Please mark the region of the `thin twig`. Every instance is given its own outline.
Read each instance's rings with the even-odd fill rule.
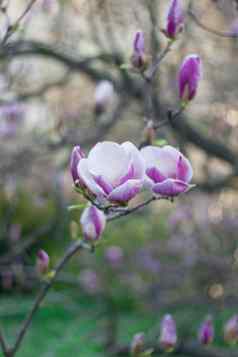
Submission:
[[[6,357],[8,356],[9,347],[7,346],[6,339],[2,330],[1,328],[0,330],[0,344],[3,352]]]
[[[148,81],[152,81],[155,76],[160,64],[162,61],[164,59],[171,49],[171,47],[173,43],[173,41],[169,41],[163,51],[157,56],[155,60],[144,74],[144,78]]]
[[[23,12],[17,19],[13,24],[9,24],[7,31],[2,41],[2,45],[6,44],[6,43],[19,26],[21,22],[25,17],[31,9],[36,2],[38,0],[31,0]]]
[[[192,10],[189,10],[188,13],[191,18],[197,26],[198,26],[205,31],[217,36],[224,38],[230,39],[238,37],[238,34],[230,32],[222,32],[215,29],[211,28],[205,24],[201,22]]]
[[[52,286],[56,279],[58,275],[63,268],[70,259],[73,256],[82,249],[91,249],[84,241],[75,241],[69,248],[64,256],[55,268],[53,277],[47,282],[43,286],[38,295],[28,315],[24,321],[19,331],[18,335],[14,344],[12,348],[8,351],[8,355],[4,354],[11,357],[14,356],[17,351],[18,350],[31,322],[32,322],[33,317],[38,310],[41,304],[47,293]]]
[[[171,200],[167,197],[158,197],[152,196],[154,197],[151,197],[147,200],[131,208],[125,209],[125,210],[120,212],[116,214],[111,216],[112,217],[108,217],[107,221],[112,221],[122,217],[124,217],[141,209],[150,204],[151,202],[161,200]]]

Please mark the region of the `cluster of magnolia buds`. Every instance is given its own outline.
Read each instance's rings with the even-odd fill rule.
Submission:
[[[90,151],[87,157],[78,145],[72,151],[70,163],[72,177],[76,191],[81,193],[85,198],[91,202],[89,206],[85,209],[81,217],[81,223],[85,240],[94,241],[99,239],[105,227],[106,221],[106,217],[104,212],[106,207],[125,207],[131,199],[135,197],[143,190],[147,190],[157,197],[173,198],[178,195],[185,192],[191,187],[190,182],[193,175],[192,167],[188,159],[179,151],[173,147],[168,145],[160,147],[150,145],[138,150],[136,146],[130,142],[125,142],[121,145],[114,142],[105,141],[96,144]]]
[[[170,314],[166,314],[163,318],[161,322],[160,330],[159,345],[164,352],[171,352],[176,348],[178,341],[176,323],[174,319]],[[213,321],[209,315],[203,322],[200,327],[198,333],[198,340],[201,345],[208,345],[214,342],[215,332]],[[238,315],[233,315],[226,323],[224,327],[224,339],[226,343],[233,344],[238,344]],[[132,356],[137,357],[144,356],[145,348],[145,336],[143,333],[139,333],[133,336],[130,349]]]
[[[178,75],[178,82],[179,96],[181,101],[184,106],[195,97],[202,74],[201,61],[200,57],[196,54],[192,54],[185,57],[180,67]],[[180,0],[172,0],[169,6],[165,29],[162,31],[170,41],[174,41],[182,30],[184,25],[184,19],[185,17],[181,5]],[[133,42],[133,52],[131,57],[131,61],[133,68],[137,69],[138,71],[143,72],[147,69],[150,63],[149,59],[150,57],[145,50],[145,37],[143,31],[136,31]]]

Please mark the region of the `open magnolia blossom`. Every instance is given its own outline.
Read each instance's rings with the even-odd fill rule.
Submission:
[[[81,152],[76,149],[73,150],[71,158],[71,171],[75,184],[96,197],[99,202],[103,202],[108,201],[113,203],[122,204],[126,203],[138,194],[141,190],[143,185],[145,169],[143,160],[139,151],[136,146],[129,142],[126,142],[120,145],[114,142],[107,141],[96,144],[90,151],[87,158],[84,158]],[[76,158],[72,157],[76,155],[78,156]],[[74,180],[77,175],[77,181]]]
[[[152,190],[156,195],[167,197],[174,197],[182,193],[187,191],[190,187],[190,182],[192,178],[193,174],[192,166],[187,158],[183,154],[173,147],[168,145],[161,148],[154,146],[148,146],[141,149],[141,154],[145,162],[146,172],[147,180],[146,178],[146,183]]]

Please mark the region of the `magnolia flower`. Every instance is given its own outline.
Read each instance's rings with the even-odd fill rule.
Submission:
[[[107,200],[111,202],[122,203],[126,203],[138,194],[142,188],[144,175],[144,163],[139,151],[132,143],[126,142],[120,145],[114,142],[105,141],[97,144],[90,150],[87,158],[81,158],[78,164],[76,162],[77,168],[73,168],[73,171],[77,170],[78,178],[80,187],[87,190],[91,194],[95,195],[99,201],[103,201]]]
[[[201,60],[199,56],[195,54],[186,57],[183,62],[180,68],[178,78],[179,95],[180,99],[186,103],[187,102],[192,100],[195,96],[197,92],[198,86],[202,75],[202,71]]]
[[[134,335],[132,340],[131,343],[130,349],[131,355],[137,357],[135,356],[140,356],[144,349],[145,341],[145,337],[144,333],[138,333]]]
[[[206,345],[212,343],[214,339],[214,329],[213,322],[211,317],[208,317],[202,324],[199,330],[198,337],[200,343]]]
[[[37,254],[36,266],[37,272],[41,275],[47,273],[49,265],[49,261],[50,261],[48,254],[43,250],[39,250]]]
[[[233,317],[228,320],[224,327],[224,340],[228,343],[232,343],[230,344],[237,343],[238,343],[238,315],[234,315]]]
[[[84,210],[81,216],[80,221],[82,228],[85,240],[94,241],[98,240],[101,236],[105,228],[106,224],[106,217],[104,213],[93,205],[90,205]]]
[[[131,59],[132,65],[136,68],[140,69],[144,67],[145,63],[145,46],[144,33],[141,31],[137,31],[134,37],[133,44],[133,53]]]
[[[176,324],[174,319],[173,318],[170,314],[166,314],[163,319],[161,323],[160,336],[160,343],[163,349],[167,351],[172,351],[175,346],[177,342]]]
[[[95,110],[96,114],[99,114],[105,111],[107,106],[110,102],[112,99],[114,95],[114,89],[113,85],[110,81],[106,80],[102,80],[104,81],[100,81],[97,85],[95,91],[94,100],[95,98]]]
[[[192,179],[193,173],[192,167],[188,159],[181,153],[176,149],[168,145],[161,148],[160,147],[150,146],[141,149],[141,154],[144,159],[146,168],[146,174],[148,178],[146,183],[152,190],[155,194],[162,196],[169,197],[173,197],[187,191],[190,187],[189,183]]]
[[[181,0],[171,0],[168,10],[168,12],[166,20],[166,27],[164,31],[165,35],[170,39],[175,39],[178,33],[182,31],[183,27],[184,20],[184,16],[180,1]]]

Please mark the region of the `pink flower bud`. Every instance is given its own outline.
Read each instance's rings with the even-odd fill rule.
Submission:
[[[179,92],[179,96],[182,101],[186,103],[187,102],[192,100],[195,96],[197,92],[198,86],[202,75],[202,71],[201,60],[199,56],[195,54],[186,57],[183,62],[180,68],[179,73],[178,80]]]
[[[238,315],[234,315],[233,317],[228,320],[224,327],[224,339],[227,343],[234,344],[238,343]]]
[[[146,60],[145,51],[145,47],[144,43],[145,43],[144,37],[144,33],[141,31],[137,31],[134,37],[133,44],[133,53],[131,59],[132,65],[136,68],[140,69],[144,67]]]
[[[133,337],[130,348],[131,354],[133,356],[141,356],[139,355],[143,352],[145,343],[145,337],[144,333],[138,333],[133,336]]]
[[[50,260],[48,254],[43,250],[39,250],[37,254],[36,267],[37,272],[41,275],[43,275],[47,273],[49,265]]]
[[[162,347],[165,351],[169,351],[173,350],[177,342],[176,324],[174,319],[173,318],[170,314],[166,314],[163,319],[161,324],[160,335],[160,343]]]
[[[106,217],[104,213],[93,205],[90,205],[84,210],[81,216],[80,223],[81,223],[84,236],[84,240],[94,241],[98,240],[102,234],[105,228],[106,224]]]
[[[78,174],[78,165],[80,160],[85,156],[82,150],[79,145],[74,147],[72,153],[71,152],[70,164],[70,168],[73,180],[76,186],[79,182],[80,184],[80,178]]]
[[[165,35],[170,39],[173,40],[176,38],[177,34],[181,32],[183,28],[184,20],[184,16],[180,1],[181,0],[171,0],[168,10],[166,25],[166,29],[164,31]]]
[[[199,330],[198,338],[201,344],[207,345],[213,342],[214,338],[214,329],[213,322],[211,317],[208,317],[202,324]]]

